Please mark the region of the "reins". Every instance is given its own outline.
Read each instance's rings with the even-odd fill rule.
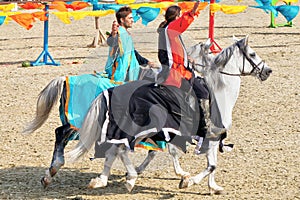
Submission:
[[[255,71],[259,73],[256,73],[260,76],[261,76],[265,65],[263,60],[257,64],[256,64],[249,58],[244,50],[239,44],[240,43],[236,43],[236,44],[243,54],[243,66],[242,70],[240,74],[234,74],[222,71],[218,71],[222,74],[232,76],[245,76],[250,75]],[[244,72],[245,64],[245,60],[247,60],[250,64],[252,66],[252,70],[248,73],[246,73]],[[263,66],[261,70],[258,66],[260,66],[263,62]]]

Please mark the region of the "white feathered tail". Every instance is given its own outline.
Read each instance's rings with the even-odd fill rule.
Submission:
[[[29,134],[33,132],[42,126],[47,119],[48,119],[50,112],[55,104],[57,103],[59,97],[61,96],[63,88],[63,84],[66,78],[64,77],[60,77],[53,79],[40,93],[37,101],[35,117],[24,129],[21,133],[28,134]]]

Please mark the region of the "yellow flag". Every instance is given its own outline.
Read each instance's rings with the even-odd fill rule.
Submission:
[[[116,0],[115,2],[118,4],[131,4],[135,2],[135,0]]]
[[[62,22],[66,24],[70,24],[71,22],[70,17],[70,13],[68,12],[50,12],[55,15],[57,16],[55,17],[58,17]]]
[[[247,6],[243,6],[229,5],[222,5],[214,3],[210,5],[210,9],[212,14],[218,11],[221,11],[226,14],[236,14],[244,11],[245,9],[246,11]]]
[[[299,1],[297,0],[283,0],[283,2],[287,3],[285,4],[293,3],[297,3]]]
[[[104,11],[100,10],[98,11],[79,11],[61,12],[51,12],[51,14],[53,14],[57,16],[62,22],[66,24],[70,24],[71,22],[70,18],[72,17],[76,20],[79,20],[84,18],[88,16],[96,17],[100,17],[115,13],[114,10],[106,10]]]
[[[11,3],[11,4],[4,5],[0,5],[0,10],[4,11],[5,12],[12,11],[10,10],[14,9],[15,5]]]
[[[96,17],[100,17],[105,16],[110,14],[114,14],[116,12],[113,10],[99,10],[95,11],[88,11],[89,16],[88,14],[88,16]]]

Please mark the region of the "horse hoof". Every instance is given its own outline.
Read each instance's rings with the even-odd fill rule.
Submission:
[[[136,169],[137,175],[139,175],[143,173],[143,171],[138,171],[138,169]],[[128,176],[128,172],[126,172],[125,174],[126,178]]]
[[[46,187],[47,189],[47,187],[50,183],[51,182],[47,177],[43,177],[41,180],[41,183],[45,190]]]
[[[188,181],[187,181],[183,179],[182,178],[179,184],[179,189],[183,189],[188,187]]]
[[[138,175],[141,175],[142,174],[144,170],[142,170],[138,167],[135,168],[135,169]],[[127,177],[127,172],[126,175]]]
[[[210,194],[213,195],[220,195],[224,194],[224,189],[222,187],[219,187],[215,188],[210,188],[209,191],[210,189]]]
[[[185,176],[184,178],[184,175],[181,179],[180,183],[179,184],[179,189],[182,189],[187,188],[192,185],[192,179],[191,181],[190,176]]]
[[[125,184],[126,188],[127,188],[128,192],[131,192],[134,187],[136,179],[137,178],[132,178],[134,179],[127,180]]]
[[[88,187],[90,189],[105,187],[107,186],[107,180],[106,182],[104,181],[99,177],[92,179],[89,184]]]

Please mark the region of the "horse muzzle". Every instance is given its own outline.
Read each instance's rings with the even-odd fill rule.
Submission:
[[[268,79],[272,72],[272,69],[267,67],[265,67],[261,73],[259,75],[259,79],[262,81],[264,81]]]

